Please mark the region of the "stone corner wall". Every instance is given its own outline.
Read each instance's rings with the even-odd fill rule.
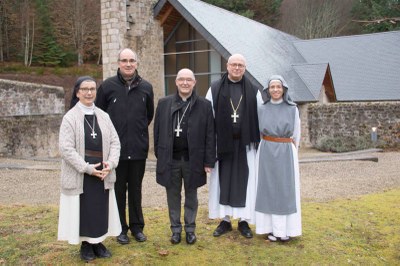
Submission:
[[[60,87],[5,80],[0,80],[0,137],[2,141],[0,143],[0,156],[27,157],[54,157],[58,156],[58,140],[59,128],[65,110],[64,103],[64,89]]]

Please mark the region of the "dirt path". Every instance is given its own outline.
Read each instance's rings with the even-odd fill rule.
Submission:
[[[400,188],[400,152],[385,152],[372,154],[378,156],[379,162],[365,161],[343,161],[304,163],[300,163],[301,187],[302,201],[326,201],[338,198],[351,198],[370,193],[382,191],[394,188]],[[6,158],[0,158],[0,204],[52,204],[57,205],[59,200],[59,160],[44,161],[37,161]],[[143,183],[143,207],[166,207],[165,189],[155,182],[154,162],[149,164]],[[201,205],[207,205],[208,185],[199,189],[199,201]],[[300,159],[319,156],[322,154],[312,150],[300,150]],[[39,170],[41,169],[54,169],[52,170]],[[10,168],[4,168],[6,164]]]

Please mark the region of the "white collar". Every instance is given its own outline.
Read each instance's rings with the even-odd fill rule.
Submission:
[[[279,99],[280,100],[275,100],[271,98],[271,100],[270,100],[272,104],[279,104],[283,102],[283,98]]]
[[[77,103],[77,104],[81,111],[86,115],[92,115],[94,114],[94,110],[95,106],[93,103],[91,107],[86,106],[80,102]]]

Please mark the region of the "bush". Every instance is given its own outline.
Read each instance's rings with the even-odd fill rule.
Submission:
[[[342,136],[340,137],[323,137],[317,141],[316,148],[321,151],[328,152],[346,152],[367,149],[372,148],[376,148],[378,145],[378,143],[374,143],[371,141],[370,136]]]

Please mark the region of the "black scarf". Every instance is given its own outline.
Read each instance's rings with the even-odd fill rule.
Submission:
[[[226,72],[220,79],[211,85],[213,103],[215,114],[215,123],[217,138],[217,146],[218,158],[221,159],[223,155],[233,153],[233,134],[231,117],[232,109],[230,103],[230,96],[228,80],[228,75]],[[257,101],[256,97],[258,89],[244,75],[241,82],[243,94],[242,103],[244,105],[242,110],[241,129],[241,134],[240,143],[242,147],[253,144],[256,149],[260,139],[257,110]]]

